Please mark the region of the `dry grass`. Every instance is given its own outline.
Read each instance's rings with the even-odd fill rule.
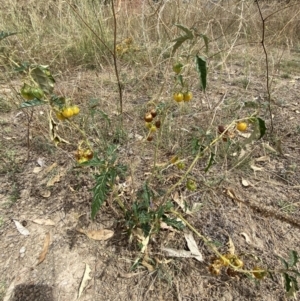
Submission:
[[[187,2],[179,1],[160,1],[156,4],[149,1],[143,1],[136,5],[130,1],[126,1],[120,6],[116,8],[117,14],[117,37],[119,42],[128,37],[132,37],[141,50],[141,54],[133,57],[130,61],[156,66],[169,56],[171,41],[180,33],[174,25],[176,23],[195,28],[197,32],[207,35],[211,41],[210,46],[209,57],[220,52],[221,59],[220,63],[225,63],[231,52],[236,45],[243,43],[245,47],[260,43],[262,30],[259,14],[254,1],[222,1],[218,3],[211,1],[205,1],[201,2],[193,0]],[[17,36],[5,42],[10,44],[12,53],[9,54],[20,61],[30,61],[47,64],[57,67],[62,71],[71,66],[100,67],[111,63],[111,59],[103,46],[82,22],[67,3],[61,0],[44,2],[31,0],[32,1],[11,1],[8,5],[7,1],[0,1],[2,9],[0,13],[0,25],[3,30],[20,32]],[[289,4],[266,1],[262,1],[261,6],[264,17],[270,15],[266,22],[266,43],[273,48],[284,46],[290,48],[297,48],[299,41],[299,20],[300,9],[296,1],[290,1]],[[108,46],[112,46],[113,21],[110,6],[101,4],[101,1],[73,1],[74,8]],[[188,48],[187,52],[200,50],[197,43],[192,50]]]

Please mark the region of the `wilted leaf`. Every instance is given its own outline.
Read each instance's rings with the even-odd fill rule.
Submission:
[[[67,144],[71,144],[68,141],[60,137],[57,133],[58,128],[58,124],[55,122],[51,116],[49,116],[49,132],[50,138],[56,146],[61,142],[63,142]]]
[[[110,238],[114,235],[114,231],[105,229],[95,230],[88,230],[86,231],[82,229],[77,229],[77,231],[84,234],[90,238],[90,239],[97,240],[106,240]]]
[[[19,222],[15,220],[13,220],[15,224],[17,229],[22,235],[27,236],[31,233]]]
[[[37,265],[38,265],[44,261],[46,256],[47,255],[50,243],[50,233],[47,233],[45,239],[43,249],[41,253],[40,254]]]
[[[188,247],[192,254],[195,259],[201,262],[203,261],[203,257],[199,250],[195,240],[192,233],[184,233],[184,234]]]
[[[32,220],[32,222],[40,225],[53,226],[55,226],[55,222],[50,219],[34,219],[36,220]]]
[[[90,274],[91,270],[88,264],[86,262],[85,265],[85,271],[79,288],[78,295],[77,299],[79,299],[84,289],[86,288],[88,281],[92,279],[89,274]]]

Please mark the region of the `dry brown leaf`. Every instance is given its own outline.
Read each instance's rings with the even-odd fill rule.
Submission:
[[[177,191],[172,196],[173,199],[180,207],[186,214],[190,214],[193,212],[189,210],[186,205],[182,196],[181,197]]]
[[[40,254],[37,265],[38,265],[44,261],[48,252],[49,247],[50,243],[50,233],[47,233],[45,239],[43,249],[41,253]]]
[[[181,249],[166,248],[162,248],[162,251],[166,252],[168,256],[173,257],[186,258],[190,258],[195,256],[189,251]]]
[[[122,278],[130,279],[130,278],[140,275],[145,273],[143,272],[139,272],[135,273],[133,272],[131,273],[119,273],[119,276]]]
[[[40,192],[40,195],[45,198],[47,198],[51,196],[51,191],[49,190],[44,190]]]
[[[114,231],[106,229],[94,230],[88,230],[86,231],[82,229],[77,229],[77,231],[84,234],[90,238],[90,239],[97,240],[106,240],[110,238],[114,235]]]
[[[59,172],[58,174],[57,174],[48,181],[46,185],[47,187],[54,186],[55,183],[59,182],[61,177],[61,176],[64,174]]]
[[[257,162],[261,162],[270,161],[270,157],[268,156],[261,156],[263,157],[256,158],[255,161]]]
[[[188,233],[184,233],[185,238],[187,243],[187,245],[192,254],[195,259],[201,262],[203,261],[203,257],[199,250],[196,242],[194,238],[192,233],[190,232]]]
[[[263,147],[268,150],[274,153],[277,153],[277,151],[268,144],[266,143],[262,143]]]
[[[43,170],[43,167],[37,166],[39,167],[34,167],[33,172],[34,173],[38,173]]]
[[[79,299],[89,280],[92,279],[89,274],[90,274],[91,270],[88,264],[86,263],[85,262],[86,267],[85,265],[85,271],[79,288],[78,295],[77,299]]]
[[[54,169],[57,165],[56,161],[55,163],[54,163],[45,169],[44,172],[45,174],[48,173]]]
[[[146,260],[143,260],[141,263],[143,266],[147,268],[149,272],[153,272],[155,269],[152,265],[146,262]]]
[[[50,219],[34,219],[36,220],[32,220],[32,222],[40,225],[55,226],[55,222]]]
[[[262,167],[258,167],[253,164],[249,166],[251,167],[251,169],[255,172],[256,171],[260,171],[264,169]]]

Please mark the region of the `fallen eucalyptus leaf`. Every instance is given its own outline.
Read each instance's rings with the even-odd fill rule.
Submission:
[[[81,229],[77,229],[77,231],[84,234],[90,238],[90,239],[97,240],[106,240],[110,238],[114,235],[114,231],[105,229],[95,230],[86,230],[88,231]]]
[[[48,252],[50,243],[50,233],[47,233],[45,239],[43,249],[41,253],[40,254],[37,265],[38,265],[44,261]]]
[[[55,222],[50,219],[34,219],[36,220],[32,220],[32,222],[40,225],[55,226]]]
[[[92,279],[89,274],[90,274],[91,270],[88,264],[86,262],[85,265],[85,271],[79,288],[78,295],[77,299],[79,299],[84,289],[86,288],[88,281]]]
[[[21,223],[15,220],[13,220],[15,224],[17,229],[19,232],[20,233],[25,236],[28,236],[30,233],[24,226],[23,227]]]

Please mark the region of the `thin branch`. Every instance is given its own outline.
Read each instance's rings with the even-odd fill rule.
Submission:
[[[266,82],[267,96],[269,113],[271,124],[271,134],[273,131],[273,119],[271,105],[271,91],[270,87],[269,68],[269,64],[268,55],[265,44],[265,20],[269,17],[264,18],[262,14],[261,8],[258,0],[255,0],[256,3],[258,8],[259,13],[261,18],[262,24],[262,38],[261,42],[265,56],[266,70]]]

